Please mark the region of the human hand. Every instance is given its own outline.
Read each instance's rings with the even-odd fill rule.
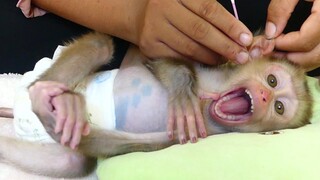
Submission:
[[[247,61],[249,56],[245,47],[252,43],[252,34],[249,29],[225,9],[215,0],[210,1],[202,0],[198,1],[188,0],[149,0],[143,10],[141,18],[143,22],[138,23],[138,35],[136,43],[144,54],[152,58],[166,57],[170,57],[196,60],[208,64],[217,64],[222,63],[219,57],[221,55],[238,63],[243,63]]]
[[[304,67],[305,69],[310,70],[314,69],[320,66],[319,58],[320,50],[320,26],[317,25],[320,19],[320,0],[308,0],[313,1],[313,5],[310,16],[306,20],[302,25],[299,31],[290,32],[286,34],[282,34],[285,27],[290,16],[298,2],[298,0],[293,0],[289,1],[283,0],[271,0],[268,10],[268,14],[266,26],[266,38],[275,38],[275,44],[276,51],[274,55],[277,57],[286,58],[291,61]]]
[[[85,101],[83,96],[81,94],[70,92],[66,92],[62,94],[54,97],[53,96],[52,103],[54,107],[54,113],[56,122],[55,129],[56,134],[62,132],[62,135],[60,141],[61,144],[65,145],[69,142],[69,146],[73,149],[76,149],[82,138],[80,137],[88,135],[90,131],[90,127],[88,121],[87,121]]]

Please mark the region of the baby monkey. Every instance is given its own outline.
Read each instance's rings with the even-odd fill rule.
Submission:
[[[204,137],[208,135],[231,132],[259,132],[299,127],[308,123],[311,115],[312,101],[306,85],[306,78],[303,70],[284,60],[273,60],[266,58],[260,58],[243,65],[234,65],[228,64],[212,67],[190,62],[174,59],[160,59],[151,61],[139,53],[135,47],[130,49],[120,69],[111,71],[95,73],[101,66],[110,62],[113,51],[112,41],[109,36],[98,33],[90,33],[68,45],[53,65],[28,86],[36,117],[35,121],[41,121],[46,135],[50,136],[55,142],[69,143],[72,148],[45,141],[34,142],[4,137],[0,137],[0,161],[8,162],[27,171],[54,177],[80,177],[95,169],[95,157],[108,157],[138,151],[152,151],[162,149],[177,143],[186,143],[187,139],[196,142],[198,136]],[[22,123],[24,114],[17,108],[14,114],[17,124]],[[37,135],[31,133],[22,135],[28,137]],[[169,129],[170,140],[167,135],[166,129]],[[188,138],[185,134],[186,129],[189,133]],[[89,131],[87,118],[91,127]]]

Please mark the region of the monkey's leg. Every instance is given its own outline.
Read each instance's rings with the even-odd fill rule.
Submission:
[[[82,79],[91,73],[97,70],[103,65],[108,64],[111,60],[113,55],[114,49],[112,39],[111,37],[105,34],[95,32],[87,34],[75,40],[69,44],[67,46],[61,53],[61,54],[55,63],[43,74],[40,77],[37,81],[55,81],[66,84],[69,88],[73,89]]]
[[[133,152],[146,152],[158,150],[163,149],[170,146],[174,144],[178,144],[179,142],[178,140],[170,141],[167,137],[166,132],[153,133],[139,134],[128,133],[119,131],[115,131],[99,129],[92,129],[91,133],[87,136],[83,137],[78,148],[78,150],[89,156],[98,157],[109,157],[123,154]]]
[[[174,122],[176,119],[176,124],[180,141],[183,145],[187,141],[187,137],[185,131],[185,120],[186,120],[189,133],[189,137],[192,143],[197,141],[198,132],[202,137],[206,137],[206,130],[203,121],[203,117],[200,109],[200,105],[198,95],[198,86],[194,66],[190,63],[183,61],[172,59],[164,59],[162,60],[149,61],[146,65],[149,68],[165,87],[168,91],[169,98],[168,131],[169,137],[172,138],[172,136],[170,137],[174,129]]]
[[[84,155],[92,157],[109,157],[122,154],[139,151],[153,151],[165,148],[178,143],[178,139],[171,141],[167,138],[166,132],[151,133],[141,134],[128,133],[114,130],[108,130],[97,128],[92,128],[90,134],[86,136],[82,136],[80,143],[76,149],[84,154]],[[55,127],[55,122],[51,121],[47,121],[51,123],[43,123],[44,127],[49,135],[57,142],[59,143],[62,135],[62,133],[55,133],[54,129]]]
[[[92,158],[88,158],[78,152],[72,151],[71,149],[64,147],[59,144],[54,143],[40,144],[40,143],[24,141],[16,139],[5,137],[0,136],[0,162],[8,163],[27,172],[54,177],[66,177],[64,178],[80,177],[88,174],[94,170],[96,163],[96,159]]]

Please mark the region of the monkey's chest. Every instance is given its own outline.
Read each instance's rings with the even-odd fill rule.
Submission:
[[[115,107],[116,125],[116,129],[131,132],[141,133],[150,132],[155,132],[166,131],[167,111],[167,92],[153,75],[143,66],[133,67],[127,68],[123,70],[119,70],[114,82],[114,99]]]

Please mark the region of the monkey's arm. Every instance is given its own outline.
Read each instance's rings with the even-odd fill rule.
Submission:
[[[53,111],[57,112],[55,121],[62,122],[68,122],[69,117],[73,117],[76,118],[77,116],[66,115],[62,114],[67,110],[55,111],[64,104],[60,104],[55,105],[52,103],[54,98],[70,90],[72,91],[77,84],[85,77],[96,70],[103,65],[108,63],[112,59],[113,51],[113,46],[111,37],[101,33],[94,32],[85,35],[69,44],[61,53],[56,62],[33,83],[29,87],[29,93],[32,104],[33,111],[38,115],[38,117],[44,121],[49,121],[50,118],[45,118],[51,116]],[[58,126],[56,132],[60,131]]]
[[[56,81],[62,83],[66,85],[72,90],[78,83],[78,82],[89,74],[95,71],[100,67],[105,64],[109,63],[112,58],[113,53],[114,49],[111,37],[107,35],[100,33],[95,32],[87,34],[67,45],[66,49],[64,49],[59,57],[53,65],[44,73],[39,77],[37,81]]]
[[[54,108],[51,103],[52,98],[61,94],[68,90],[73,90],[76,85],[85,77],[96,70],[103,65],[108,63],[112,58],[113,50],[113,46],[111,37],[107,35],[95,32],[87,34],[69,44],[61,53],[55,63],[34,82],[29,87],[29,94],[31,98],[32,106],[33,110],[37,115],[41,114],[45,114],[53,110]]]
[[[201,137],[206,137],[206,129],[204,125],[202,113],[201,113],[198,95],[198,88],[197,79],[194,68],[193,64],[184,61],[173,59],[160,59],[162,60],[149,61],[146,65],[160,81],[168,91],[169,101],[168,120],[167,129],[170,140],[173,138],[174,126],[175,122],[177,127],[179,139],[182,144],[186,143],[187,137],[185,131],[185,119],[186,119],[189,135],[191,142],[197,142],[198,131]]]

